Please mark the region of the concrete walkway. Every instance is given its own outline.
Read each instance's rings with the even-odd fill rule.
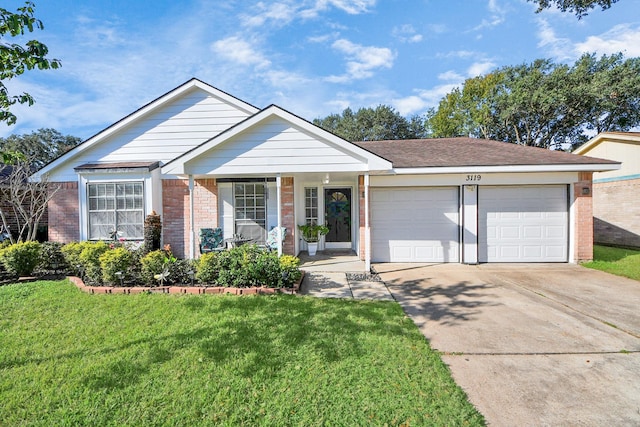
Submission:
[[[392,296],[384,282],[371,280],[364,271],[364,262],[358,259],[356,255],[350,251],[324,251],[311,258],[305,253],[300,254],[301,264],[300,268],[306,272],[301,288],[300,294],[324,298],[350,298],[366,300],[385,300],[394,301]]]

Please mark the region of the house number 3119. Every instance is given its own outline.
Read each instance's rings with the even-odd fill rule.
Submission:
[[[467,182],[474,181],[480,181],[481,179],[481,175],[477,174],[478,175],[466,175],[466,180]]]

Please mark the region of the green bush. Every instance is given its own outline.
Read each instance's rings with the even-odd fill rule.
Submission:
[[[40,261],[37,268],[40,272],[47,273],[53,273],[66,272],[70,269],[61,250],[63,246],[61,243],[53,242],[43,242],[41,245],[41,250]]]
[[[8,272],[20,276],[30,276],[40,261],[41,246],[39,242],[33,241],[15,243],[1,250],[0,251],[0,260]]]
[[[195,281],[194,275],[196,270],[194,261],[189,259],[178,259],[172,264],[171,271],[169,277],[170,282],[174,284],[187,285],[192,283],[192,275]]]
[[[132,255],[130,251],[122,246],[117,248],[108,250],[99,256],[99,262],[102,274],[103,283],[110,285],[119,285],[122,283],[121,278],[116,273],[120,272],[123,278],[126,276],[132,262]]]
[[[71,242],[62,246],[61,251],[64,257],[66,262],[70,267],[76,274],[81,274],[82,266],[80,259],[80,254],[84,248],[84,242]]]
[[[200,284],[216,284],[218,278],[219,272],[218,253],[214,252],[210,252],[202,255],[196,263],[196,278]]]
[[[104,253],[109,250],[109,245],[103,241],[91,242],[87,241],[80,244],[84,246],[79,256],[80,263],[84,271],[84,277],[90,281],[96,283],[100,283],[102,279],[102,275],[100,263],[100,256]]]
[[[156,250],[148,253],[140,259],[141,269],[141,279],[144,284],[152,286],[158,284],[158,283],[154,276],[163,272],[164,266],[165,252],[161,250]]]
[[[281,275],[281,285],[284,287],[292,287],[295,282],[299,280],[302,274],[299,268],[300,263],[300,259],[294,256],[288,255],[282,255],[279,260]]]

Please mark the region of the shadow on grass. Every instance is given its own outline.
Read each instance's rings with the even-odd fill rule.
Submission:
[[[141,380],[153,365],[167,363],[184,352],[195,351],[200,354],[199,362],[226,365],[247,377],[260,372],[274,373],[287,367],[286,362],[305,354],[325,362],[334,362],[350,357],[366,355],[370,350],[363,342],[363,337],[398,336],[414,333],[402,325],[403,316],[397,304],[386,302],[365,302],[338,300],[323,300],[306,297],[282,296],[232,297],[184,296],[167,301],[164,295],[140,297],[160,300],[158,311],[176,309],[163,325],[159,318],[156,326],[147,331],[139,324],[149,324],[149,318],[137,319],[138,313],[133,313],[119,326],[111,325],[107,318],[101,321],[105,343],[110,334],[115,333],[126,336],[122,328],[131,325],[131,336],[142,333],[144,337],[122,341],[119,345],[97,345],[42,357],[32,356],[0,362],[0,369],[9,369],[31,364],[54,363],[66,360],[96,360],[95,364],[89,365],[82,382],[91,389],[124,388]],[[95,310],[107,310],[113,306],[115,300],[111,300],[108,307],[98,305]],[[151,331],[170,331],[155,335]],[[104,355],[109,355],[111,359],[104,363]],[[83,294],[79,299],[94,298]]]

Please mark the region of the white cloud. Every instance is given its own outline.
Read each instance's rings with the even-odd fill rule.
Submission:
[[[240,17],[243,25],[250,27],[259,27],[263,25],[268,21],[275,22],[280,25],[286,25],[294,19],[297,11],[294,5],[288,3],[280,2],[266,4],[263,2],[258,2],[255,6],[256,10],[249,14],[242,14]]]
[[[397,99],[393,99],[391,103],[392,105],[401,115],[406,116],[414,114],[419,111],[424,110],[427,106],[427,102],[422,98],[416,95],[412,95],[404,98]]]
[[[464,76],[452,70],[449,70],[445,72],[438,75],[438,79],[444,81],[450,81],[459,82],[464,80]]]
[[[577,56],[579,56],[584,53],[588,53],[595,52],[600,55],[605,54],[612,54],[622,52],[628,57],[636,57],[640,56],[640,27],[633,28],[628,24],[615,25],[611,30],[600,35],[588,37],[584,42],[576,43],[574,50]]]
[[[211,46],[213,52],[230,61],[243,65],[254,65],[259,68],[263,68],[268,66],[272,63],[267,59],[247,41],[236,36],[232,36],[214,42]]]
[[[312,6],[306,6],[300,13],[301,17],[308,18],[316,17],[319,13],[327,10],[332,7],[334,7],[347,13],[352,15],[366,13],[376,4],[376,0],[315,0]]]
[[[489,0],[487,6],[488,11],[490,12],[490,17],[482,19],[481,23],[472,29],[472,31],[478,31],[486,28],[490,28],[495,27],[501,24],[505,21],[506,9],[500,5],[499,5],[497,0]]]
[[[539,26],[537,36],[539,40],[538,47],[546,49],[550,55],[559,60],[565,60],[573,58],[573,49],[570,39],[558,37],[553,29],[546,19],[537,19]]]
[[[417,33],[417,32],[413,26],[409,24],[405,24],[398,27],[394,27],[391,34],[402,42],[407,43],[414,43],[422,41],[423,37],[422,35]]]
[[[380,68],[391,68],[396,55],[390,49],[386,48],[371,46],[364,46],[353,43],[345,39],[339,39],[332,44],[332,48],[342,53],[344,53],[347,59],[347,70],[346,74],[339,76],[331,76],[326,79],[330,82],[341,83],[348,82],[352,80],[363,79],[373,76],[373,70]]]
[[[468,69],[466,74],[470,77],[474,77],[478,76],[483,75],[492,70],[495,66],[497,65],[490,61],[482,61],[484,62],[479,62],[473,63]]]

